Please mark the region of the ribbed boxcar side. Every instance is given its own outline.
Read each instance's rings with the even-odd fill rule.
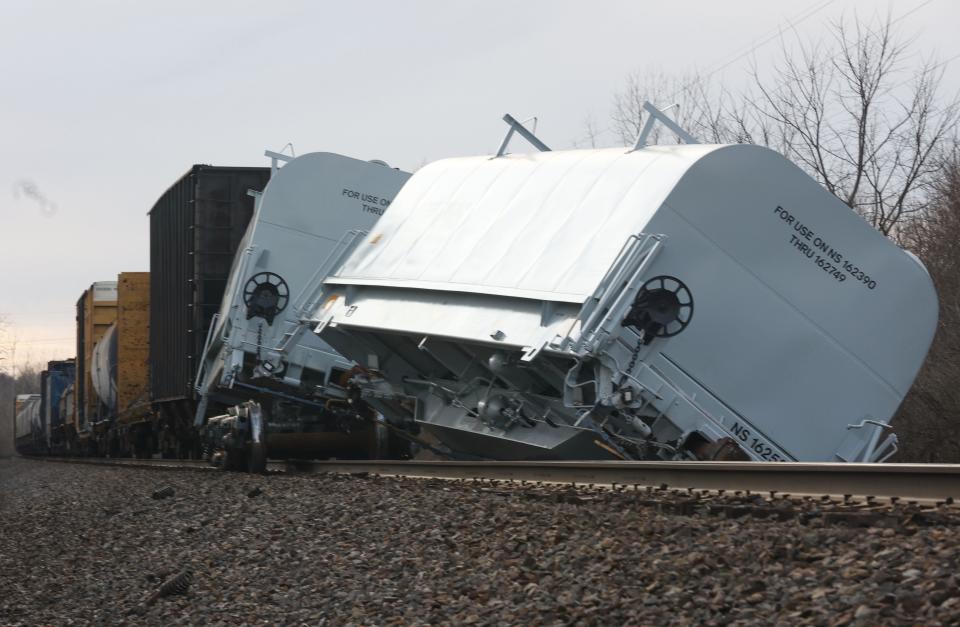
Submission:
[[[150,276],[148,272],[127,272],[119,274],[118,281],[117,351],[117,417],[120,424],[135,422],[149,414],[149,372],[148,367],[150,347],[149,342],[150,316]]]
[[[72,424],[68,429],[68,446],[71,451],[78,446],[80,450],[87,448],[87,440],[92,432],[92,426],[99,416],[99,401],[93,389],[93,383],[91,375],[91,363],[95,345],[115,321],[117,305],[116,281],[94,283],[77,301],[77,350],[75,396],[75,406]]]
[[[30,395],[22,394],[16,396],[14,402],[14,428],[13,433],[15,449],[19,453],[24,454],[28,452],[25,448],[29,441],[24,436],[29,435],[29,422],[26,414],[23,410],[26,401]]]
[[[234,256],[253,213],[255,199],[247,194],[248,190],[262,191],[270,176],[270,168],[243,168],[196,165],[162,195],[150,212],[150,392],[150,396],[165,426],[174,433],[188,428],[192,423],[196,397],[193,385],[207,331],[214,314],[218,311]]]
[[[48,361],[47,369],[41,373],[41,387],[42,395],[40,412],[46,431],[46,443],[49,452],[57,453],[62,451],[64,443],[64,422],[61,410],[61,400],[67,389],[72,385],[75,375],[75,363],[73,359],[60,361]]]
[[[15,396],[14,442],[16,450],[22,454],[39,454],[44,452],[42,441],[42,427],[40,423],[40,416],[41,394],[24,394]]]
[[[74,375],[73,382],[67,386],[62,395],[59,404],[59,420],[61,433],[60,434],[61,440],[58,446],[58,451],[68,454],[72,452],[70,447],[74,421],[75,417],[75,407],[76,369],[74,369]]]
[[[51,373],[49,368],[41,372],[41,390],[40,415],[44,425],[45,452],[49,452],[52,445],[52,433],[53,427],[51,419],[51,413],[49,410],[52,393],[52,385],[54,377]]]

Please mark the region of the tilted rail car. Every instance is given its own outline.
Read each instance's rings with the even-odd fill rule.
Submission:
[[[330,153],[312,153],[293,158],[272,153],[274,172],[257,201],[254,216],[241,243],[228,280],[221,308],[210,326],[196,385],[200,398],[195,425],[205,433],[208,445],[227,467],[263,470],[267,454],[273,457],[391,457],[403,454],[403,443],[392,438],[383,425],[357,415],[357,409],[346,400],[339,385],[353,366],[301,323],[305,312],[312,310],[323,279],[361,229],[369,229],[384,212],[410,174],[388,167],[380,161],[368,162]],[[211,416],[216,407],[232,406],[232,412]]]
[[[921,262],[892,243],[778,152],[752,145],[645,145],[642,136],[633,148],[551,152],[533,137],[542,152],[463,158],[441,160],[416,172],[391,207],[326,282],[324,299],[312,317],[321,339],[360,366],[350,381],[354,400],[369,404],[399,428],[428,431],[453,451],[493,459],[728,459],[878,462],[897,449],[889,424],[926,356],[937,322],[937,296]]]
[[[226,467],[263,469],[267,444],[272,456],[400,457],[407,450],[406,441],[398,441],[370,416],[360,416],[338,385],[353,366],[302,324],[305,311],[312,310],[326,271],[349,246],[343,235],[371,227],[410,175],[378,161],[367,162],[327,153],[313,153],[294,159],[273,153],[274,168],[234,168],[195,166],[163,195],[151,212],[151,272],[122,272],[115,281],[98,281],[84,291],[77,303],[77,354],[75,383],[42,392],[50,412],[58,415],[60,449],[30,445],[31,451],[117,457],[132,456],[197,457],[206,452]],[[251,421],[264,429],[250,429]]]
[[[307,155],[280,167],[262,193],[244,195],[257,216],[241,234],[232,208],[238,207],[237,179],[215,194],[197,178],[175,184],[151,212],[151,281],[150,370],[151,446],[179,456],[198,454],[202,436],[226,467],[261,469],[267,454],[341,457],[394,454],[385,430],[412,439],[426,432],[453,456],[498,459],[663,459],[881,462],[897,447],[889,422],[911,385],[933,339],[938,302],[930,278],[917,258],[898,248],[783,156],[762,147],[742,145],[699,145],[652,107],[650,117],[667,123],[688,145],[646,146],[647,125],[633,148],[552,152],[515,120],[497,155],[438,161],[413,175],[335,155]],[[76,382],[60,398],[70,450],[90,450],[113,400],[110,384],[93,393],[92,353],[110,356],[110,284],[95,284],[81,299]],[[514,131],[529,139],[541,152],[508,155],[506,145]],[[25,413],[18,437],[36,433]]]

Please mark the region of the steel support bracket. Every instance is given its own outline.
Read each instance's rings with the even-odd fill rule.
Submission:
[[[505,114],[502,118],[510,127],[503,139],[496,153],[495,158],[503,156],[515,132],[520,135],[541,152],[552,151],[549,147],[540,140],[520,122],[518,121],[509,114]]]
[[[648,113],[648,117],[631,151],[636,151],[646,146],[647,139],[657,120],[678,136],[685,144],[699,144],[700,142],[681,127],[672,119],[649,102],[645,101],[642,108]]]

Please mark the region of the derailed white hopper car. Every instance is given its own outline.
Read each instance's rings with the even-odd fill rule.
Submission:
[[[426,166],[412,177],[386,214],[327,283],[327,298],[314,316],[322,339],[367,369],[353,380],[361,396],[396,424],[416,424],[455,451],[495,459],[737,459],[819,461],[873,461],[887,458],[897,446],[887,424],[910,387],[931,343],[937,320],[937,298],[929,276],[917,259],[892,244],[801,170],[778,153],[752,145],[674,145],[449,159]]]
[[[272,176],[256,203],[254,214],[232,266],[221,307],[211,325],[196,383],[201,399],[194,424],[204,429],[212,449],[224,452],[224,466],[262,469],[266,456],[386,456],[388,438],[377,434],[371,421],[362,421],[343,399],[331,399],[325,391],[353,366],[300,322],[311,308],[327,270],[346,250],[350,239],[374,224],[410,175],[379,162],[369,162],[331,153],[312,153],[293,158],[267,151],[273,159]],[[242,406],[231,414],[208,417],[209,410],[223,410],[236,404]]]

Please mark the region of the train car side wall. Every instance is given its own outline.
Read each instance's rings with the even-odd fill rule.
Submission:
[[[62,443],[65,449],[69,445],[71,436],[74,429],[74,422],[76,414],[75,389],[76,387],[76,374],[74,371],[74,382],[69,384],[64,391],[60,399],[59,406],[59,420],[62,432],[61,437],[63,438]]]
[[[16,397],[15,406],[14,439],[16,450],[23,454],[40,454],[47,451],[43,440],[43,429],[40,416],[41,394],[24,394]]]
[[[253,213],[255,199],[247,194],[248,190],[262,191],[270,176],[270,168],[240,168],[197,165],[162,195],[150,212],[150,319],[150,396],[154,403],[182,401],[192,402],[195,397],[193,383],[209,324],[220,305],[233,258]]]
[[[75,373],[75,363],[73,359],[60,361],[52,361],[48,363],[48,367],[41,375],[41,383],[42,397],[40,409],[43,423],[46,429],[46,440],[50,450],[58,450],[62,445],[64,434],[64,422],[61,407],[62,398],[74,381]]]
[[[116,378],[118,423],[135,422],[149,416],[149,373],[150,287],[150,274],[146,272],[127,272],[119,274],[118,281],[117,341],[117,367]]]
[[[93,420],[97,417],[99,400],[93,388],[92,373],[92,361],[95,344],[100,340],[116,319],[117,305],[117,285],[115,281],[96,282],[83,293],[77,304],[77,368],[74,429],[80,434],[88,431]]]
[[[53,383],[54,377],[49,369],[41,372],[41,394],[40,415],[42,418],[45,430],[44,437],[48,447],[51,445],[53,422],[51,419],[50,404],[49,400],[53,394]]]
[[[18,448],[22,437],[29,433],[29,418],[26,412],[23,412],[24,406],[31,395],[23,394],[15,396],[14,407],[14,440],[17,444]]]

